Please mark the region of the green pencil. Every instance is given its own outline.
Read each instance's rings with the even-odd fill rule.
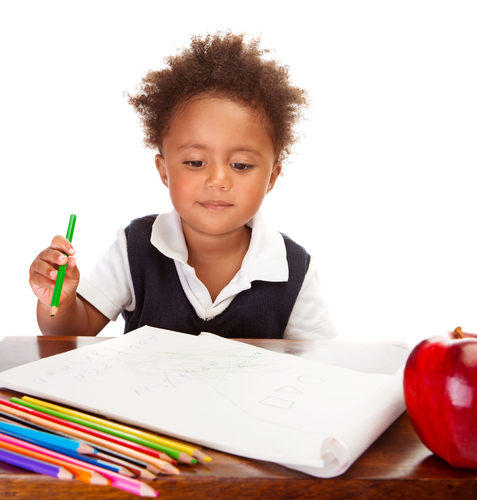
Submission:
[[[50,313],[51,317],[55,316],[58,309],[64,279],[66,270],[67,264],[59,266],[59,267],[54,290],[52,298],[51,305]],[[76,215],[72,214],[70,218],[68,227],[66,237],[70,242],[72,241],[76,220]]]

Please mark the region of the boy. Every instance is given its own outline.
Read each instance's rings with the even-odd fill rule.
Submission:
[[[137,219],[118,233],[118,239],[100,261],[91,275],[80,282],[72,245],[64,237],[56,236],[49,248],[41,252],[30,268],[30,284],[38,299],[37,316],[43,334],[95,335],[122,312],[125,320],[125,333],[144,325],[152,326],[193,334],[208,331],[228,338],[331,338],[337,334],[322,296],[314,262],[306,251],[287,237],[267,228],[259,209],[266,195],[274,186],[294,140],[293,125],[297,122],[306,103],[305,92],[291,85],[287,70],[273,61],[265,61],[257,39],[245,44],[242,36],[228,33],[192,38],[191,47],[166,60],[168,66],[165,70],[148,72],[136,96],[129,96],[129,102],[140,115],[145,134],[145,145],[159,151],[154,160],[162,182],[168,189],[174,209],[171,213]],[[68,261],[62,252],[70,255],[58,313],[50,318],[49,308],[58,266]]]

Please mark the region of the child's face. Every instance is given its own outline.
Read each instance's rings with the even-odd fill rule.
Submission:
[[[250,108],[238,104],[228,99],[207,97],[192,101],[174,117],[169,130],[162,143],[162,154],[156,156],[156,164],[162,180],[169,190],[172,203],[181,217],[185,233],[190,230],[209,235],[220,235],[243,230],[245,225],[258,211],[266,195],[273,187],[281,169],[280,163],[276,162],[273,144],[261,117]]]

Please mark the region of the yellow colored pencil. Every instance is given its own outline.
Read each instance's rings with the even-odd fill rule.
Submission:
[[[74,416],[115,429],[130,433],[134,435],[184,452],[195,458],[202,463],[211,461],[212,459],[196,448],[192,446],[134,428],[97,417],[81,412],[43,401],[38,399],[23,395],[22,400],[69,415]]]

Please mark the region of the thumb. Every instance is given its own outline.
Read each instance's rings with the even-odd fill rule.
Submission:
[[[69,257],[67,264],[66,272],[66,276],[70,279],[77,280],[79,279],[79,270],[76,264],[76,258],[74,257]]]

